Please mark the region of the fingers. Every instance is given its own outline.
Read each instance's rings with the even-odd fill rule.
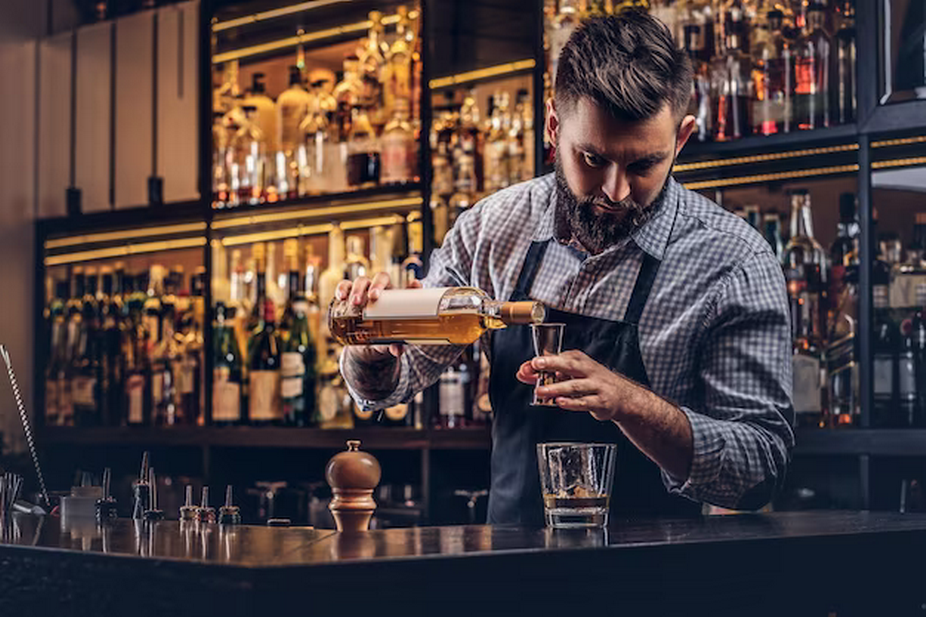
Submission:
[[[531,362],[534,369],[548,372],[555,371],[571,377],[585,377],[597,367],[600,365],[583,353],[575,350],[570,350],[558,355],[535,357]]]
[[[593,379],[570,379],[561,382],[537,388],[537,395],[546,399],[560,397],[568,397],[573,399],[593,394],[598,392],[599,386]]]
[[[413,289],[417,289],[422,288],[422,284],[420,280],[416,279],[413,279],[408,282],[407,288]]]
[[[335,298],[340,301],[345,299],[349,296],[352,286],[352,282],[344,280],[339,282],[336,288],[335,293]]]
[[[559,408],[569,411],[587,412],[594,416],[598,420],[608,419],[611,415],[604,407],[602,399],[596,394],[576,398],[564,397],[556,397],[554,402]]]
[[[538,373],[532,366],[530,361],[527,361],[520,366],[518,371],[516,374],[516,378],[523,383],[534,385],[536,382],[538,377]]]

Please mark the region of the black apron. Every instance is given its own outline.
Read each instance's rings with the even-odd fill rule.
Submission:
[[[534,356],[530,326],[518,325],[493,332],[490,398],[495,417],[492,430],[491,485],[487,518],[490,524],[543,525],[543,511],[535,444],[556,441],[616,443],[618,452],[610,506],[612,515],[649,516],[698,515],[701,510],[700,504],[668,493],[663,484],[658,466],[641,453],[612,421],[600,422],[587,413],[531,405],[533,386],[519,382],[515,376],[520,366]],[[660,260],[645,254],[623,321],[606,320],[547,308],[546,322],[566,323],[562,350],[581,350],[596,361],[644,386],[650,386],[641,354],[637,327],[660,264]],[[550,240],[531,243],[510,301],[530,300],[528,294]]]

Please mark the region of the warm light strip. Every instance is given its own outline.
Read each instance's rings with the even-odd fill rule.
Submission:
[[[284,212],[244,216],[226,220],[218,220],[212,223],[213,229],[223,229],[284,221],[305,218],[325,218],[345,214],[421,206],[423,200],[419,197],[389,200],[377,202],[351,204],[340,206],[331,206],[322,208],[306,209],[290,212]]]
[[[234,236],[227,237],[221,240],[221,244],[225,246],[233,246],[292,238],[330,233],[334,226],[329,223],[316,225],[305,226]],[[400,218],[395,215],[391,216],[349,221],[340,224],[341,230],[350,230],[371,228],[377,226],[385,226],[395,224]]]
[[[45,246],[46,250],[78,245],[113,241],[117,241],[189,232],[197,232],[206,230],[206,224],[203,222],[160,227],[126,230],[121,231],[80,235],[46,241]]]
[[[118,247],[78,252],[46,257],[44,261],[46,267],[56,266],[71,263],[129,256],[139,254],[198,247],[206,245],[205,237],[191,238],[125,245]]]
[[[525,70],[532,69],[537,65],[535,59],[527,59],[525,60],[503,64],[444,77],[432,79],[429,83],[432,90],[438,89],[462,83],[474,81],[491,77],[496,77]]]
[[[763,162],[799,157],[858,150],[858,143],[844,145],[798,150],[777,153],[756,155],[679,164],[674,167],[675,172],[681,172]]]
[[[858,164],[846,165],[769,174],[764,174],[708,181],[685,183],[684,187],[690,190],[696,190],[710,188],[717,188],[740,185],[819,176],[857,172],[859,168]]]
[[[345,0],[316,0],[308,2],[304,2],[272,10],[265,11],[230,20],[212,23],[212,31],[216,32],[244,25],[247,25],[296,13],[308,11],[330,5],[347,1]]]
[[[926,164],[926,157],[915,157],[911,158],[897,159],[872,162],[871,167],[874,169],[878,169],[913,166],[922,165]]]
[[[306,33],[244,48],[237,49],[214,55],[212,59],[212,64],[218,64],[251,56],[296,46],[302,43],[311,42],[369,30],[372,26],[372,22],[367,20],[362,22]],[[383,23],[387,25],[397,23],[400,18],[396,15],[392,15],[383,18]],[[415,12],[409,12],[410,18],[414,18]]]
[[[926,136],[919,136],[915,137],[911,137],[877,141],[871,143],[871,147],[874,148],[890,147],[920,143],[926,142]]]

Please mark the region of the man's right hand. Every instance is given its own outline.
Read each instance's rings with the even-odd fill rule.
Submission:
[[[367,277],[360,277],[353,281],[343,281],[338,284],[335,293],[336,299],[340,301],[346,300],[361,309],[370,303],[375,303],[383,290],[392,288],[392,281],[387,273],[378,273],[372,280]],[[388,345],[376,345],[352,346],[348,348],[354,359],[362,363],[381,360],[387,355],[398,357],[403,353],[403,346],[399,344],[392,344]],[[409,283],[408,288],[422,288],[419,280],[414,280]]]

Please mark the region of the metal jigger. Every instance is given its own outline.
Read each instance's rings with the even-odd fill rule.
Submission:
[[[192,485],[187,485],[185,488],[185,500],[184,504],[180,509],[180,520],[185,522],[194,521],[197,519],[197,514],[198,508],[193,503],[193,489]]]
[[[209,489],[207,485],[202,488],[201,506],[196,509],[196,518],[199,523],[216,523],[216,513],[215,509],[209,506]]]
[[[98,522],[103,522],[117,518],[117,505],[116,501],[111,495],[110,489],[111,483],[111,469],[107,467],[104,469],[102,481],[103,497],[96,502],[96,517]]]
[[[149,452],[145,451],[143,454],[140,476],[132,485],[133,493],[133,511],[132,518],[136,520],[141,520],[145,518],[145,513],[150,509],[151,503],[150,498],[151,498],[149,481]]]
[[[164,514],[162,510],[158,509],[157,489],[156,476],[153,466],[149,471],[149,477],[148,481],[150,488],[150,500],[151,508],[144,513],[145,520],[150,521],[159,521],[164,519]]]
[[[221,525],[237,525],[241,524],[240,509],[236,506],[233,505],[233,492],[232,485],[228,485],[226,490],[225,505],[220,508],[218,520]]]

